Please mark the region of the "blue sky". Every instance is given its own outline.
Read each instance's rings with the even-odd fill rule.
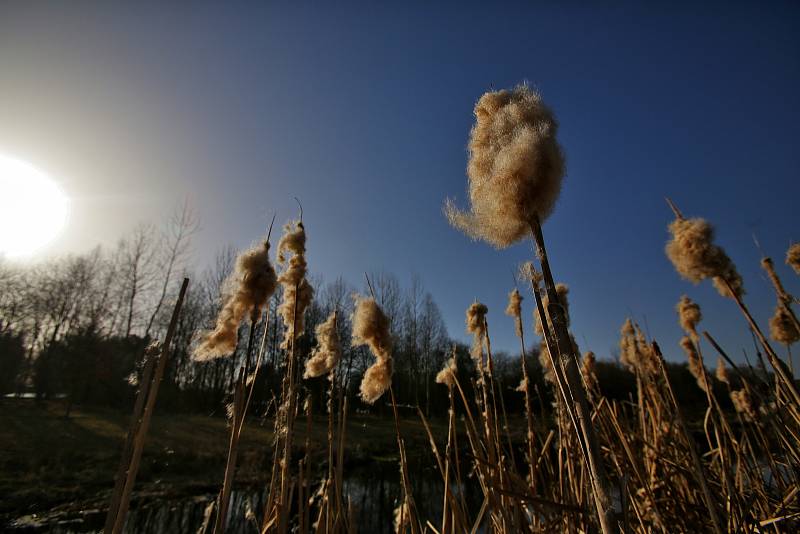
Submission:
[[[744,275],[748,301],[763,325],[774,307],[774,297],[760,269],[752,232],[777,262],[789,290],[800,294],[800,280],[781,262],[787,246],[800,238],[800,150],[800,6],[791,3],[705,4],[604,3],[602,8],[576,3],[439,3],[357,4],[264,3],[112,5],[89,3],[4,3],[0,3],[0,152],[27,160],[57,179],[74,201],[71,224],[49,253],[82,252],[99,242],[110,244],[139,221],[161,217],[188,194],[203,219],[195,245],[197,264],[208,262],[223,244],[245,245],[259,236],[273,210],[281,221],[295,215],[294,195],[304,202],[311,270],[331,280],[340,274],[360,286],[363,272],[384,269],[407,281],[416,272],[442,308],[451,336],[465,339],[462,314],[474,297],[487,303],[494,346],[515,351],[512,322],[502,314],[511,284],[510,270],[532,254],[528,242],[498,252],[449,228],[440,210],[448,195],[466,205],[466,146],[474,102],[484,91],[527,81],[539,89],[558,116],[568,170],[559,204],[544,228],[556,278],[569,284],[573,327],[579,345],[607,357],[624,317],[632,315],[647,327],[671,359],[680,359],[674,304],[684,292],[702,304],[704,324],[736,357],[753,346],[737,309],[706,284],[696,287],[679,279],[663,254],[670,213],[663,198],[670,195],[687,215],[705,216],[717,227],[718,238]],[[531,298],[523,303],[530,324]]]

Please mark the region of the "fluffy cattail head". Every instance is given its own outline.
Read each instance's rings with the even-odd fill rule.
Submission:
[[[559,282],[556,286],[556,291],[559,302],[563,308],[564,312],[564,317],[566,321],[567,327],[569,327],[570,320],[569,315],[569,306],[568,297],[569,289],[567,285]],[[534,309],[534,330],[537,335],[542,336],[544,332],[541,317],[539,316],[538,309]],[[549,298],[546,293],[542,298],[542,305],[546,313],[549,305]]]
[[[225,282],[223,288],[223,305],[218,315],[214,330],[204,333],[201,341],[194,353],[194,359],[198,361],[206,361],[233,353],[237,347],[239,325],[246,314],[250,313],[253,320],[257,318],[276,288],[276,274],[269,260],[269,243],[266,241],[247,250],[238,256],[234,270]]]
[[[694,283],[698,283],[707,278],[712,278],[715,286],[721,295],[727,297],[732,297],[726,286],[725,281],[731,286],[736,294],[740,296],[744,294],[742,280],[733,263],[722,248],[713,243],[713,229],[707,221],[699,218],[687,219],[679,218],[674,221],[668,227],[672,237],[666,246],[666,253],[678,273],[684,278]]]
[[[524,376],[521,380],[519,385],[515,389],[515,391],[519,392],[524,393],[528,392],[529,384],[529,380],[527,376]]]
[[[543,274],[536,270],[532,262],[526,261],[519,266],[517,275],[519,279],[527,282],[531,289],[536,290],[539,286],[543,278]]]
[[[746,388],[738,390],[732,390],[730,393],[730,397],[736,411],[742,415],[745,420],[750,421],[755,421],[757,417],[756,408]]]
[[[290,221],[284,225],[284,233],[279,242],[277,252],[277,256],[278,262],[282,264],[286,262],[289,254],[294,255],[304,255],[306,248],[306,235],[303,223],[299,221]]]
[[[522,337],[521,318],[521,303],[523,299],[517,289],[514,289],[509,295],[509,301],[505,313],[515,319],[515,332],[518,337]]]
[[[390,388],[391,384],[392,369],[391,350],[392,346],[389,320],[373,298],[357,296],[352,319],[352,346],[367,345],[377,360],[365,373],[360,386],[360,394],[363,401],[372,404]]]
[[[694,344],[688,336],[683,336],[680,341],[680,344],[686,355],[688,360],[688,367],[690,372],[695,379],[698,385],[703,391],[707,390],[705,375],[705,370],[701,359],[696,349]]]
[[[539,352],[538,357],[540,365],[541,365],[544,378],[547,382],[554,384],[556,383],[555,371],[553,365],[553,361],[550,356],[551,356],[546,343],[543,339],[539,346]]]
[[[635,338],[635,331],[631,319],[627,318],[621,329],[619,346],[620,350],[620,361],[629,371],[633,372],[637,366],[638,358],[638,351]]]
[[[791,245],[787,251],[786,260],[786,264],[792,267],[796,274],[800,275],[800,243],[796,243]]]
[[[554,354],[552,358],[545,340],[541,340],[539,347],[539,360],[545,380],[551,383],[555,384],[556,382],[555,370],[553,366],[553,361],[558,365],[560,359],[558,354]],[[570,339],[572,354],[576,357],[581,353],[573,335],[570,334]]]
[[[687,296],[683,295],[676,306],[676,310],[678,314],[680,327],[689,335],[696,339],[697,337],[697,332],[696,328],[702,318],[700,307]]]
[[[394,510],[393,514],[394,532],[398,534],[405,532],[407,528],[411,526],[410,508],[406,499]]]
[[[770,332],[771,339],[788,346],[796,342],[800,339],[800,334],[789,313],[784,305],[779,303],[776,308],[775,313],[771,318],[769,322]]]
[[[471,352],[474,359],[481,359],[483,352],[483,343],[486,333],[486,322],[485,318],[488,311],[487,306],[479,302],[475,302],[469,306],[466,312],[466,320],[467,332],[473,334],[473,342]]]
[[[620,350],[620,362],[631,372],[637,372],[644,376],[651,376],[657,374],[659,369],[659,358],[651,346],[647,341],[644,334],[641,329],[628,318],[623,325],[619,344]]]
[[[268,252],[270,247],[267,241],[246,251],[238,257],[236,271],[239,276],[239,300],[247,307],[261,311],[276,288],[276,274],[269,260]]]
[[[722,358],[718,357],[717,361],[717,365],[715,374],[717,379],[721,382],[730,385],[730,379],[728,371]]]
[[[374,404],[391,386],[392,373],[393,371],[391,358],[377,361],[367,369],[362,379],[360,386],[360,396],[363,402],[370,404]]]
[[[542,220],[549,216],[559,195],[565,170],[564,158],[556,137],[558,125],[552,112],[542,101],[541,96],[524,84],[513,89],[487,92],[477,102],[474,112],[476,121],[470,134],[468,173],[471,211],[465,212],[457,209],[450,200],[445,204],[445,212],[452,225],[474,238],[484,240],[499,248],[505,248],[529,234],[531,216],[538,215]]]
[[[330,373],[336,366],[341,359],[342,351],[337,326],[337,315],[334,310],[324,322],[318,325],[315,331],[318,343],[317,347],[313,350],[310,357],[306,363],[304,378],[318,377]]]
[[[779,298],[786,302],[790,302],[791,299],[785,290],[775,270],[773,260],[767,256],[761,259],[761,265],[767,274]]]
[[[285,349],[289,348],[296,338],[304,332],[305,312],[312,300],[314,291],[306,278],[307,270],[307,264],[305,256],[306,235],[303,223],[299,221],[291,221],[284,226],[284,233],[278,245],[278,263],[286,265],[278,278],[283,288],[283,299],[278,309],[286,328],[281,346]]]
[[[446,361],[444,366],[437,374],[435,379],[436,383],[445,385],[449,388],[455,387],[457,368],[455,353],[453,356]]]

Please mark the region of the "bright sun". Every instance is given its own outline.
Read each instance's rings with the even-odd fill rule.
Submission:
[[[21,257],[31,255],[56,237],[66,224],[69,210],[69,201],[57,184],[43,173],[25,162],[0,155],[0,257]]]

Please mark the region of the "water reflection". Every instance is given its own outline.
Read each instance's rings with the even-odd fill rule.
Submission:
[[[358,531],[362,533],[391,533],[393,514],[401,495],[399,466],[393,462],[371,462],[367,465],[346,470],[344,492],[354,508]],[[129,534],[154,533],[200,533],[215,494],[207,494],[178,499],[154,499],[140,502],[129,512],[124,532]],[[261,517],[266,496],[265,489],[233,489],[226,534],[251,534],[259,532],[257,518]],[[439,472],[431,468],[418,466],[411,474],[413,494],[422,520],[429,520],[435,525],[440,523],[442,511],[442,484]],[[89,510],[67,517],[63,516],[37,522],[17,523],[15,532],[45,532],[63,534],[101,532],[105,516],[102,510]],[[480,507],[481,497],[479,488],[472,484],[463,489],[468,506],[473,509]]]

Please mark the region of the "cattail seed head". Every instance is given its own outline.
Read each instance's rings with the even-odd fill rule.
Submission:
[[[732,390],[730,393],[730,397],[736,411],[741,414],[748,421],[755,421],[757,418],[756,410],[751,397],[746,388],[738,390]]]
[[[691,339],[687,336],[683,336],[680,341],[680,344],[686,355],[688,360],[688,367],[690,372],[695,379],[698,385],[703,391],[707,390],[705,375],[705,370],[701,359]]]
[[[531,217],[538,215],[542,220],[549,216],[559,195],[565,170],[564,158],[556,137],[558,125],[552,111],[543,103],[539,94],[525,85],[520,85],[513,89],[487,92],[477,102],[474,112],[476,121],[470,133],[468,173],[471,210],[467,212],[461,211],[448,199],[444,210],[452,225],[474,238],[484,240],[499,248],[505,248],[529,234]]]
[[[687,296],[683,295],[676,306],[676,310],[679,318],[679,323],[682,329],[694,339],[697,339],[698,334],[696,328],[699,323],[702,319],[702,314],[699,305],[694,302]]]
[[[553,365],[553,360],[551,359],[549,350],[545,341],[541,340],[539,347],[539,352],[538,357],[540,365],[541,365],[544,378],[547,382],[554,384],[556,383],[555,371]]]
[[[730,385],[730,379],[728,371],[722,358],[718,357],[717,361],[716,374],[715,372],[716,377],[719,381],[724,383]]]
[[[658,356],[646,339],[644,334],[641,329],[628,318],[621,329],[621,335],[619,344],[620,350],[620,362],[631,372],[637,372],[645,376],[651,376],[657,373],[659,368]]]
[[[335,310],[329,316],[323,323],[319,324],[315,330],[318,343],[317,347],[313,350],[310,357],[307,361],[305,367],[304,378],[318,377],[330,373],[336,366],[341,359],[342,351],[337,326],[337,315]]]
[[[786,264],[792,267],[796,274],[800,275],[800,243],[796,243],[791,245],[787,251],[786,260]]]
[[[780,302],[776,308],[774,314],[769,321],[770,335],[772,339],[787,346],[796,343],[800,337],[800,333],[797,328],[784,305]]]
[[[410,508],[406,499],[393,511],[393,516],[394,532],[398,534],[404,532],[407,528],[411,526]]]
[[[215,328],[203,334],[202,339],[194,353],[194,360],[205,361],[234,353],[238,342],[238,328],[244,316],[250,312],[252,320],[256,320],[276,288],[276,274],[269,260],[269,243],[265,242],[253,247],[238,256],[235,268],[224,284],[223,289],[223,305],[218,315]]]
[[[509,301],[505,313],[515,319],[515,332],[518,338],[522,336],[521,319],[521,303],[523,299],[517,289],[514,289],[509,295]]]
[[[455,353],[453,356],[446,361],[444,366],[437,374],[435,378],[436,383],[445,385],[449,388],[455,387],[457,368]]]
[[[554,354],[552,359],[551,359],[549,350],[545,340],[541,340],[539,347],[539,360],[545,380],[554,384],[556,383],[555,369],[553,367],[553,362],[559,365],[559,354]],[[572,333],[570,335],[570,339],[572,354],[576,357],[581,353]]]
[[[477,360],[481,359],[483,352],[483,344],[486,334],[486,322],[485,318],[488,311],[487,306],[479,302],[475,302],[469,306],[466,312],[466,320],[467,332],[473,334],[473,342],[471,350],[472,357]]]
[[[527,282],[531,289],[536,290],[539,286],[543,278],[543,274],[536,270],[532,262],[526,261],[519,266],[517,275],[519,279]]]
[[[377,360],[365,373],[360,386],[360,396],[365,403],[372,404],[382,396],[391,387],[392,368],[390,323],[387,317],[378,305],[374,298],[357,296],[352,319],[352,346],[367,345]]]
[[[767,256],[761,259],[761,265],[767,274],[778,296],[778,298],[787,303],[792,300],[785,290],[775,270],[773,260]]]
[[[635,331],[631,319],[627,318],[621,329],[619,346],[620,350],[620,361],[629,371],[634,372],[637,366],[638,360],[638,351],[635,338]]]
[[[306,235],[303,223],[299,221],[291,221],[284,226],[284,233],[278,245],[278,263],[286,265],[278,278],[283,288],[283,298],[278,310],[286,328],[281,348],[285,349],[289,348],[296,338],[304,332],[305,312],[310,304],[313,297],[313,289],[306,278],[307,270],[307,264],[305,256]]]
[[[723,281],[727,281],[738,296],[744,295],[743,282],[733,263],[722,248],[713,243],[713,227],[706,221],[699,218],[687,219],[679,218],[671,222],[668,228],[673,237],[666,246],[666,253],[678,273],[684,278],[694,283],[698,283],[707,278],[712,278],[715,287],[722,296],[732,297]]]
[[[584,382],[589,389],[594,389],[597,385],[597,380],[595,370],[596,359],[595,354],[591,351],[587,351],[583,356],[582,360],[581,371],[584,381]]]
[[[528,392],[529,384],[529,380],[527,376],[526,376],[521,379],[520,383],[515,390],[515,391],[524,393]]]

